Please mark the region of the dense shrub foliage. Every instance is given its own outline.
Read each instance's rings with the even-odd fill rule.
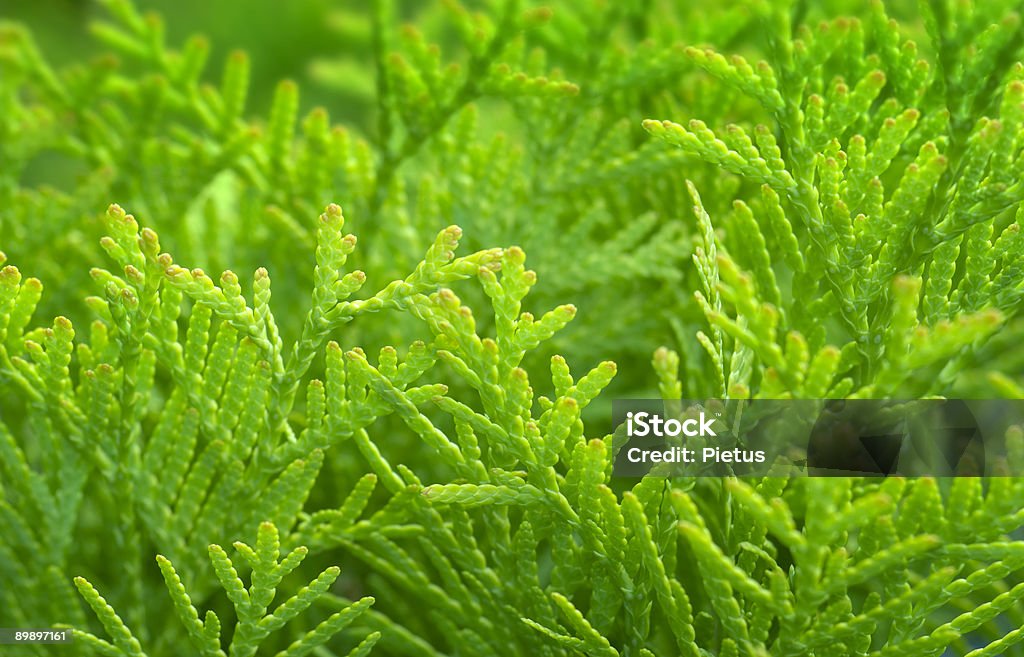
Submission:
[[[1016,3],[933,1],[911,12],[898,3],[682,3],[656,0],[450,3],[376,2],[321,17],[346,43],[335,56],[310,62],[308,78],[342,107],[304,109],[295,82],[277,82],[267,111],[246,101],[263,80],[242,51],[208,64],[210,44],[201,37],[170,44],[162,20],[122,0],[104,0],[93,59],[58,66],[33,36],[42,26],[0,22],[0,249],[0,350],[0,627],[74,627],[75,655],[347,655],[897,656],[1018,654],[1024,634],[1024,478],[623,479],[610,474],[618,440],[608,423],[611,397],[1024,397],[1021,305],[1024,246],[1024,40]],[[1012,467],[1024,468],[1024,432],[1009,433]],[[59,646],[25,645],[11,652],[50,656]]]

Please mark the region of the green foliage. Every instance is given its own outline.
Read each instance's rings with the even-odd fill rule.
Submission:
[[[692,185],[689,189],[703,237],[695,256],[702,278],[697,297],[712,331],[702,340],[722,396],[811,397],[977,394],[989,387],[964,372],[971,368],[988,369],[994,361],[975,358],[975,348],[1016,316],[1023,292],[1016,271],[1020,255],[1013,247],[1024,211],[1021,174],[1024,163],[1024,70],[1019,62],[1019,17],[991,4],[928,7],[922,18],[938,60],[931,64],[876,2],[865,24],[845,19],[822,23],[817,31],[801,27],[791,39],[787,13],[776,10],[769,14],[774,36],[765,59],[755,66],[739,55],[730,60],[711,49],[688,48],[687,55],[710,76],[761,105],[766,123],[725,125],[715,131],[696,118],[686,124],[649,120],[643,124],[653,135],[761,190],[712,220]],[[963,62],[946,59],[951,52],[971,53]],[[992,22],[991,27],[976,34],[972,28]]]
[[[516,655],[859,656],[1015,654],[1024,624],[1024,479],[623,479],[610,473],[623,436],[598,430],[613,395],[705,398],[1022,396],[1020,223],[1024,213],[1024,90],[1019,17],[1011,3],[924,3],[918,16],[876,2],[857,19],[840,3],[559,2],[375,3],[324,17],[356,45],[311,68],[322,86],[343,85],[357,108],[335,126],[324,109],[305,110],[294,82],[277,83],[265,114],[246,101],[260,74],[236,51],[211,75],[203,38],[169,47],[161,20],[122,0],[105,0],[108,17],[91,28],[109,54],[64,68],[51,63],[24,25],[0,25],[0,259],[0,320],[0,626],[73,626],[79,654],[122,655]],[[1024,432],[1009,432],[1012,467],[1024,468]]]
[[[331,587],[341,571],[335,567],[329,568],[267,615],[268,608],[282,579],[302,562],[308,551],[303,547],[295,548],[281,561],[278,531],[271,522],[260,524],[256,549],[237,541],[234,546],[252,571],[252,584],[247,590],[238,575],[231,560],[220,545],[210,544],[209,557],[216,575],[239,617],[227,654],[221,647],[221,621],[215,612],[209,610],[202,621],[172,563],[160,554],[157,560],[176,612],[197,654],[207,657],[253,656],[263,640],[308,608]],[[139,642],[116,613],[86,579],[77,577],[75,584],[82,596],[98,617],[106,631],[114,640],[113,644],[78,629],[73,630],[76,639],[103,655],[146,657]],[[308,654],[362,614],[373,602],[373,598],[367,597],[327,618],[314,629],[279,653],[278,657],[294,657]],[[380,638],[380,633],[372,633],[352,651],[352,655],[366,654]]]

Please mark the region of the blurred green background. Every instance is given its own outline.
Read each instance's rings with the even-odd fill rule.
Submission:
[[[246,50],[252,62],[251,113],[265,114],[268,110],[275,83],[285,77],[300,82],[302,111],[317,106],[327,107],[338,120],[363,126],[368,117],[372,79],[369,54],[369,20],[364,2],[355,1],[303,0],[292,2],[267,0],[231,1],[178,0],[171,2],[139,0],[136,4],[140,11],[158,13],[164,20],[169,43],[178,44],[195,34],[203,34],[211,45],[207,79],[213,83],[220,74],[219,64],[232,50]],[[57,66],[89,59],[102,51],[103,45],[89,35],[89,22],[109,16],[98,3],[88,0],[4,0],[0,5],[0,18],[21,22],[30,27],[43,52]]]

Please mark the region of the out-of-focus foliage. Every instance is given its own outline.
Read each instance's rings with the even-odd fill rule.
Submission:
[[[1011,3],[927,2],[921,12],[856,3],[529,2],[310,4],[301,11],[322,12],[307,36],[341,42],[336,52],[310,46],[304,82],[332,107],[306,109],[295,81],[268,82],[244,51],[221,53],[204,38],[170,39],[161,20],[122,0],[107,0],[93,31],[95,59],[55,65],[37,25],[0,24],[0,249],[16,264],[0,271],[0,515],[0,626],[74,625],[80,652],[107,655],[315,654],[724,656],[1009,654],[1023,637],[1023,480],[702,480],[610,477],[617,437],[598,429],[610,396],[784,397],[1021,394],[1020,296],[1024,89],[1019,18]],[[1015,465],[1024,467],[1024,437],[1014,428],[1008,438]]]

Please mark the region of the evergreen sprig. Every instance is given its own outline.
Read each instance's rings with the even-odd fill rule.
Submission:
[[[703,479],[611,476],[624,436],[595,429],[612,396],[726,398],[1021,396],[1021,242],[1024,91],[1019,17],[1014,2],[928,2],[914,18],[876,1],[860,18],[835,18],[842,3],[679,3],[668,0],[560,3],[550,9],[515,0],[474,3],[372,3],[367,11],[335,9],[324,21],[353,47],[311,66],[315,85],[345,84],[356,112],[337,125],[325,109],[305,110],[295,81],[278,82],[264,114],[248,98],[260,79],[244,53],[232,53],[210,74],[204,38],[169,44],[161,18],[140,13],[128,0],[108,0],[92,31],[106,52],[91,62],[56,66],[24,26],[0,23],[0,240],[15,266],[0,271],[0,626],[73,626],[78,654],[179,655],[187,641],[198,655],[394,655],[859,656],[1012,654],[1022,637],[1024,482],[1020,477],[964,478]],[[1007,435],[1011,468],[1024,468],[1024,433],[1016,426]],[[322,559],[305,587],[288,575]]]
[[[295,548],[281,560],[278,531],[272,522],[259,524],[256,548],[237,541],[234,547],[252,571],[252,584],[246,589],[230,558],[220,545],[209,545],[209,557],[214,571],[238,615],[238,621],[226,652],[222,649],[221,621],[215,611],[209,610],[202,621],[171,561],[159,554],[156,559],[177,615],[185,629],[196,653],[204,657],[241,657],[254,655],[265,638],[307,609],[331,587],[341,571],[336,567],[330,567],[268,614],[268,606],[274,599],[281,580],[301,564],[307,553],[304,547]],[[108,642],[78,628],[72,630],[76,640],[104,655],[146,657],[140,643],[113,609],[87,579],[77,576],[75,584],[82,596],[95,613],[114,642]],[[278,653],[279,657],[306,655],[356,619],[373,604],[373,597],[365,597],[321,622],[316,628]],[[381,636],[378,632],[367,636],[350,654],[365,655]]]
[[[703,122],[645,121],[648,132],[761,188],[759,195],[748,202],[737,200],[731,213],[711,220],[692,184],[688,192],[702,226],[703,246],[696,251],[703,289],[697,298],[712,329],[711,340],[702,340],[725,396],[824,397],[945,394],[971,364],[966,354],[1013,318],[1020,306],[1021,282],[1013,273],[1020,255],[1014,247],[1024,206],[1018,168],[1022,165],[1024,94],[1016,35],[1020,21],[996,5],[971,5],[958,20],[992,26],[979,34],[948,25],[942,33],[926,11],[929,44],[941,57],[931,64],[878,3],[873,3],[869,22],[840,19],[791,34],[782,10],[767,10],[763,19],[775,35],[766,59],[754,66],[738,55],[730,60],[712,49],[689,49],[686,54],[717,81],[759,101],[770,121],[750,127],[733,124],[714,131]],[[950,51],[971,51],[983,65],[951,66],[943,59]],[[734,308],[734,316],[722,308],[720,298]],[[733,345],[722,347],[722,333]]]

